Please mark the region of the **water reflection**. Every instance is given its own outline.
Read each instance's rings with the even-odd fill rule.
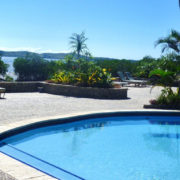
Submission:
[[[66,137],[68,141],[72,141],[68,144],[70,144],[71,151],[68,152],[73,153],[69,155],[73,156],[79,153],[81,148],[83,148],[83,144],[84,145],[88,143],[88,138],[93,135],[100,130],[104,128],[103,127],[110,123],[110,122],[105,121],[107,122],[96,122],[85,124],[80,125],[82,126],[76,126],[69,128],[66,127],[62,129],[62,132],[66,132],[63,135],[65,139]],[[82,130],[86,130],[87,131],[82,131]]]
[[[99,129],[101,129],[110,122],[106,121],[96,122],[88,122],[88,121],[83,123],[81,122],[77,122],[64,124],[56,125],[45,127],[39,128],[32,130],[27,131],[22,133],[20,133],[9,138],[5,139],[6,142],[14,145],[20,143],[30,140],[31,140],[34,138],[38,138],[44,136],[48,136],[54,134],[62,133],[64,136],[65,137],[72,136],[70,135],[74,134],[74,136],[78,136],[79,132],[83,130],[93,128],[93,131],[87,131],[87,133],[83,133],[88,136]],[[72,133],[69,133],[70,132]]]
[[[162,138],[166,138],[179,139],[180,138],[180,134],[170,133],[152,133],[151,135],[154,137]]]
[[[180,155],[180,126],[174,123],[174,124],[167,122],[159,123],[151,122],[152,125],[148,127],[148,131],[145,135],[144,133],[144,139],[148,148],[149,148],[154,151],[158,151],[166,154],[170,157],[177,160],[178,164],[180,161],[179,157]]]
[[[85,129],[94,128],[102,128],[109,123],[111,122],[95,122],[93,123],[83,124],[79,126],[70,127],[66,127],[62,128],[62,132],[77,131]]]
[[[176,120],[175,121],[170,119],[169,121],[161,120],[162,121],[153,120],[149,120],[149,123],[152,124],[166,125],[180,125],[180,119]]]

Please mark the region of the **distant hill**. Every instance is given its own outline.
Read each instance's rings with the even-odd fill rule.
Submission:
[[[33,52],[25,51],[0,51],[1,56],[8,57],[24,57],[28,54]],[[69,54],[67,53],[34,53],[32,54],[36,54],[42,57],[42,58],[55,59],[64,59],[65,56]]]
[[[64,57],[71,54],[72,53],[33,53],[36,54],[43,58],[52,59],[58,59],[58,60],[66,58]],[[28,53],[32,53],[33,52],[25,51],[0,51],[0,55],[6,57],[25,57]],[[95,57],[92,59],[99,60],[121,60],[119,59],[111,58],[103,57]],[[136,60],[131,60],[134,61]]]

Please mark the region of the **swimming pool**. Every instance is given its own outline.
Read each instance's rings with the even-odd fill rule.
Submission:
[[[88,119],[72,122],[64,124],[49,125],[49,126],[33,129],[10,136],[0,141],[0,152],[8,155],[58,179],[69,180],[87,179],[88,180],[163,180],[180,180],[180,173],[179,169],[180,163],[180,115],[159,115],[158,113],[153,115],[140,114],[136,115],[116,115],[105,117],[88,117]]]

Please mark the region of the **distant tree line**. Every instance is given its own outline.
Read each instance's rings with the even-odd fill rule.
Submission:
[[[18,80],[23,81],[40,81],[48,79],[51,75],[55,73],[57,70],[56,62],[54,61],[49,61],[42,58],[36,54],[30,53],[28,53],[25,58],[17,58],[15,59],[13,64],[15,71],[15,72],[18,76]]]
[[[57,60],[49,61],[44,59],[36,54],[32,54],[27,54],[26,57],[22,58],[17,58],[15,59],[13,64],[16,75],[17,74],[19,82],[20,81],[39,81],[46,80],[50,78],[56,73],[60,72],[61,71],[70,71],[68,70],[74,67],[79,63],[76,63],[77,60],[73,59],[71,55],[66,56],[65,59],[61,60]],[[128,71],[133,73],[135,71],[137,63],[136,61],[126,60],[125,59],[121,60],[94,60],[93,57],[90,61],[84,58],[80,58],[84,61],[88,61],[99,67],[104,68],[110,73],[114,76],[117,76],[117,71]],[[77,68],[81,67],[79,66],[80,67],[75,67]]]
[[[42,57],[35,53],[27,53],[22,57],[16,58],[14,61],[14,66],[15,72],[18,76],[18,80],[23,81],[40,81],[50,79],[56,74],[63,71],[73,71],[73,67],[77,72],[79,67],[84,74],[86,70],[86,66],[90,67],[94,66],[104,69],[114,77],[116,77],[118,71],[129,72],[136,76],[140,78],[149,78],[149,74],[156,69],[160,69],[164,71],[171,71],[177,74],[180,72],[180,48],[180,33],[174,30],[173,29],[167,37],[159,39],[156,43],[156,45],[162,44],[162,52],[171,50],[171,52],[162,56],[159,58],[154,58],[149,56],[145,56],[144,58],[139,61],[135,61],[123,59],[122,60],[110,59],[101,59],[93,58],[89,52],[86,43],[87,39],[84,32],[80,34],[73,34],[70,38],[70,44],[73,51],[71,54],[62,59],[53,61],[46,60]],[[0,59],[0,74],[5,75],[9,66]]]
[[[165,55],[160,57],[161,58],[155,58],[148,56],[146,56],[142,59],[138,61],[124,60],[126,59],[120,60],[96,60],[92,59],[88,61],[93,63],[95,65],[106,69],[108,73],[111,73],[113,77],[117,77],[118,76],[117,72],[119,71],[132,73],[135,77],[142,78],[149,78],[149,73],[155,69],[161,69],[166,71],[168,70],[176,73],[180,72],[180,56],[172,53],[172,54]],[[14,66],[15,72],[18,76],[18,80],[23,81],[40,81],[50,79],[54,74],[59,72],[62,71],[70,71],[68,70],[74,68],[78,69],[77,65],[76,60],[72,60],[71,56],[67,56],[64,60],[49,61],[42,58],[36,55],[28,55],[24,58],[16,58],[14,61]],[[5,65],[0,65],[0,68],[1,74],[5,74],[7,70],[7,66]],[[1,60],[0,63],[4,63]],[[87,60],[83,58],[80,59],[82,59]]]
[[[0,58],[0,75],[4,76],[7,72],[8,70],[9,65],[3,62],[1,58],[1,55]]]

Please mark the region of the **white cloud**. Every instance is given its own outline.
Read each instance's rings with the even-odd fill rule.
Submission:
[[[26,51],[38,53],[69,53],[71,52],[66,50],[62,51],[58,51],[50,49],[44,50],[43,48],[39,48],[25,47],[10,48],[4,47],[0,47],[0,50],[7,51]]]
[[[67,50],[61,51],[54,50],[50,49],[46,49],[48,50],[42,50],[38,52],[41,53],[70,53],[70,51],[65,51]]]
[[[41,51],[42,48],[37,48],[25,47],[21,48],[23,47],[12,48],[2,47],[0,47],[0,50],[7,51],[24,51],[37,52]]]

